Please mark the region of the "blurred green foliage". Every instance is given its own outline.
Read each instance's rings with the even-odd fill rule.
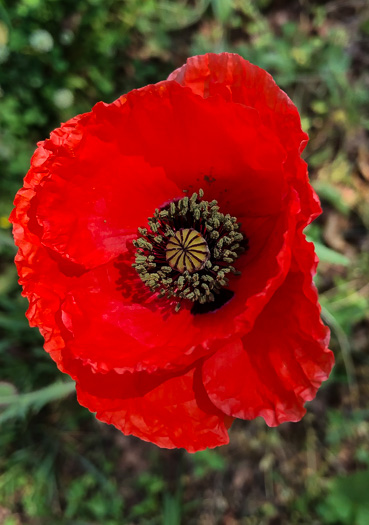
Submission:
[[[332,481],[330,488],[330,492],[326,500],[319,505],[318,512],[322,517],[325,523],[329,523],[347,525],[366,525],[369,521],[369,501],[367,498],[367,488],[369,484],[369,471],[361,471],[345,477],[338,477]]]
[[[323,2],[224,0],[19,0],[0,3],[0,407],[0,523],[10,525],[187,524],[312,524],[363,525],[369,524],[367,496],[369,457],[369,414],[367,380],[369,369],[369,148],[369,83],[368,66],[369,12],[365,2]],[[301,423],[268,430],[262,422],[236,423],[231,432],[231,445],[218,450],[179,456],[120,434],[99,423],[68,394],[71,388],[42,349],[42,340],[36,329],[30,329],[24,315],[26,301],[21,297],[12,260],[15,254],[7,217],[37,141],[47,137],[51,130],[75,114],[87,111],[99,100],[111,101],[126,91],[163,79],[192,53],[234,51],[269,71],[299,107],[303,124],[311,138],[306,155],[314,185],[322,200],[325,214],[306,231],[314,242],[321,261],[316,282],[321,291],[324,319],[332,329],[332,345],[337,357],[336,369]]]

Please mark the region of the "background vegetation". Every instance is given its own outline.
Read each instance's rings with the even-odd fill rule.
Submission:
[[[0,523],[6,525],[115,525],[119,524],[282,525],[368,525],[369,521],[369,229],[369,7],[366,0],[339,0],[327,2],[315,0],[178,0],[12,0],[0,3],[0,365]],[[308,231],[322,260],[317,278],[325,321],[330,325],[337,364],[329,381],[323,386],[302,422],[270,429],[260,420],[234,423],[229,446],[192,455],[177,451],[165,451],[131,437],[124,437],[113,428],[97,422],[89,412],[79,406],[71,388],[42,349],[42,341],[36,329],[30,329],[24,315],[26,301],[21,298],[13,261],[15,252],[7,219],[15,192],[19,188],[37,141],[74,114],[87,111],[100,99],[109,102],[130,89],[161,80],[193,54],[223,50],[234,51],[269,71],[299,107],[311,138],[306,154],[312,180],[323,202],[324,214]]]

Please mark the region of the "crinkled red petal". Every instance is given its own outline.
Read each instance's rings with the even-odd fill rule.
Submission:
[[[173,307],[168,304],[166,308],[157,306],[158,301],[139,280],[135,271],[128,267],[127,272],[122,275],[116,263],[111,263],[89,272],[79,278],[78,285],[68,293],[61,306],[61,314],[60,323],[68,354],[90,366],[92,370],[105,373],[111,370],[121,373],[128,371],[144,371],[152,373],[162,370],[182,370],[204,355],[208,354],[207,335],[202,332],[200,327],[195,328],[193,324],[194,317],[188,309],[177,315],[173,315]],[[131,282],[124,279],[131,274]],[[132,293],[138,294],[133,300]],[[128,290],[129,285],[135,290]]]
[[[236,54],[228,53],[215,54],[209,52],[208,54],[190,57],[184,65],[169,76],[167,80],[174,80],[184,86],[190,87],[193,92],[204,98],[212,97],[217,95],[229,101],[251,107],[256,109],[268,127],[273,130],[287,149],[299,152],[301,146],[305,145],[308,137],[301,129],[300,118],[296,107],[285,93],[278,87],[270,74]]]
[[[186,64],[172,73],[168,78],[188,87],[195,93],[204,98],[219,96],[231,102],[254,108],[258,112],[261,120],[276,134],[287,153],[285,167],[289,182],[294,186],[301,196],[302,206],[301,222],[305,225],[321,213],[319,201],[308,180],[306,164],[300,159],[300,155],[308,140],[307,134],[302,131],[300,119],[297,109],[287,95],[276,84],[271,75],[236,54],[226,53],[216,54],[210,53],[205,55],[192,57],[187,60]],[[300,169],[295,169],[298,164]]]
[[[229,104],[221,99],[205,101],[173,82],[165,82],[130,93],[114,105],[99,104],[78,122],[79,140],[73,145],[55,145],[52,139],[41,146],[49,152],[39,168],[48,173],[36,187],[32,205],[33,220],[29,228],[41,238],[43,244],[65,259],[89,268],[104,264],[126,250],[126,242],[134,237],[139,225],[144,225],[155,209],[172,199],[183,196],[183,190],[191,192],[203,187],[207,198],[216,198],[224,209],[230,209],[237,217],[246,210],[249,215],[270,215],[280,210],[286,190],[283,169],[285,154],[275,137],[252,109]]]
[[[206,199],[216,198],[222,210],[228,210],[231,206],[232,214],[238,216],[244,215],[246,209],[249,216],[266,216],[280,211],[284,197],[288,191],[284,175],[284,164],[286,153],[273,132],[267,128],[255,109],[228,103],[220,97],[215,97],[205,100],[195,95],[187,88],[182,88],[175,82],[162,82],[162,83],[129,93],[125,98],[126,117],[119,120],[120,146],[123,154],[131,154],[139,148],[145,158],[150,164],[163,167],[167,175],[178,187],[191,193],[203,187]]]
[[[144,395],[127,399],[118,399],[104,398],[103,394],[95,396],[87,392],[77,382],[77,389],[78,401],[95,413],[98,419],[115,426],[126,435],[133,435],[162,447],[169,448],[185,448],[189,453],[226,444],[229,440],[227,430],[232,420],[225,415],[210,403],[202,384],[199,372],[195,367],[181,375],[169,379]]]
[[[272,298],[258,318],[252,331],[241,338],[234,339],[203,363],[203,380],[210,399],[218,408],[231,416],[250,420],[261,415],[271,427],[286,421],[299,421],[305,412],[304,402],[312,400],[322,382],[327,379],[334,362],[333,353],[328,349],[329,331],[321,321],[316,291],[312,279],[316,264],[313,245],[308,243],[300,233],[296,238],[293,266],[285,281]]]

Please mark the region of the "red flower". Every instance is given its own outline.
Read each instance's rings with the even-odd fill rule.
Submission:
[[[267,73],[234,54],[195,56],[163,82],[130,92],[111,104],[98,103],[91,112],[71,119],[38,145],[22,189],[17,194],[11,218],[19,251],[16,260],[24,295],[29,299],[28,320],[43,333],[46,348],[60,369],[76,381],[79,402],[97,414],[97,418],[162,447],[181,447],[194,451],[227,443],[229,427],[234,418],[251,419],[261,415],[270,426],[302,419],[305,401],[311,400],[334,363],[328,347],[328,329],[321,323],[316,291],[312,281],[317,262],[313,247],[301,232],[320,212],[319,200],[309,184],[306,163],[299,157],[308,137],[301,129],[297,109]]]

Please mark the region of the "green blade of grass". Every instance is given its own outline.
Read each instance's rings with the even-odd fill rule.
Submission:
[[[49,403],[63,398],[72,393],[75,389],[75,383],[70,381],[62,383],[58,382],[36,391],[31,392],[24,394],[16,394],[0,396],[0,425],[9,419],[22,418],[30,411],[38,411],[45,405]]]

